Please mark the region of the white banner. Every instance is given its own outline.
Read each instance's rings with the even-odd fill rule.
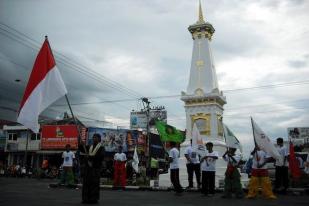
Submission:
[[[271,142],[269,138],[262,130],[254,121],[251,117],[254,136],[255,141],[258,147],[269,155],[276,159],[281,160],[281,157],[278,151],[275,147],[273,143]]]
[[[224,124],[223,123],[224,131],[224,135],[226,143],[226,146],[229,148],[234,148],[239,149],[242,154],[242,147],[239,141],[230,129]]]
[[[206,154],[206,148],[204,144],[203,140],[200,134],[200,132],[197,127],[195,123],[193,124],[192,135],[192,146],[193,150],[197,152],[201,157],[204,157]]]

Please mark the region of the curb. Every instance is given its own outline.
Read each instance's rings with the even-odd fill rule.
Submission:
[[[173,191],[173,188],[171,187],[159,187],[141,186],[125,186],[125,191]],[[287,191],[289,194],[296,195],[305,195],[303,194],[309,195],[309,188],[288,188]],[[52,188],[59,188],[57,187],[63,188],[80,189],[82,188],[82,184],[80,184],[69,186],[61,185],[53,183],[54,184],[49,184],[49,187]],[[120,187],[113,187],[113,185],[102,185],[101,183],[100,188],[100,190],[122,190],[122,188]],[[184,191],[187,192],[199,192],[201,191],[197,188],[195,188],[185,189],[184,187]],[[216,188],[216,193],[220,193],[223,192],[223,188]],[[247,192],[247,189],[244,189],[245,192]]]

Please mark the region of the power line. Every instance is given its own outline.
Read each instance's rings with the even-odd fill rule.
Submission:
[[[57,59],[60,63],[70,66],[67,68],[72,68],[73,70],[85,75],[104,84],[125,94],[131,96],[133,95],[133,92],[128,92],[129,89],[120,87],[120,83],[116,83],[117,85],[111,80],[108,79],[102,75],[92,72],[90,68],[86,71],[80,66],[76,64],[71,64],[73,63],[66,61],[68,60],[63,60],[63,58]],[[21,38],[15,34],[0,27],[0,29],[15,36],[15,38],[0,31],[0,33],[9,38],[20,43],[21,44],[32,49],[36,51],[38,51],[39,47],[35,45],[35,49],[33,46],[33,43],[29,43],[32,45],[28,45],[29,41],[25,40],[21,41]],[[21,66],[21,65],[7,58],[8,61],[18,66]],[[31,39],[32,41],[37,42],[35,41],[25,35],[26,37]],[[125,106],[121,105],[122,107],[126,107],[126,109],[130,109]],[[26,68],[27,67],[23,66],[22,67]],[[63,55],[59,53],[60,55],[65,56]],[[0,24],[4,24],[2,23],[0,22]],[[135,97],[138,95],[134,95]]]
[[[76,71],[88,76],[89,77],[98,81],[99,79],[103,80],[103,83],[110,87],[119,91],[125,93],[130,96],[144,96],[142,95],[141,95],[137,92],[130,89],[120,84],[119,83],[109,79],[106,77],[81,64],[76,62],[68,57],[53,49],[53,51],[56,55],[58,57],[57,60],[63,64],[68,65]],[[28,36],[11,27],[4,23],[0,22],[0,24],[5,26],[10,29],[14,31],[15,32],[12,32],[0,27],[1,30],[12,35],[14,36],[12,36],[8,35],[2,32],[0,32],[0,33],[9,38],[20,43],[21,44],[34,50],[37,51],[41,48],[38,46],[40,43]],[[20,36],[16,35],[16,33],[17,33],[25,37],[26,39],[21,38]],[[32,42],[28,41],[31,40]]]
[[[104,81],[103,83],[110,87],[125,93],[130,96],[139,97],[137,100],[140,100],[140,96],[141,97],[145,96],[139,93],[120,84],[119,83],[109,79],[102,75],[85,66],[75,62],[75,61],[55,50],[53,50],[57,57],[57,61],[63,64],[69,65],[74,67],[74,71],[80,72],[81,73],[87,76],[89,76],[89,71],[90,73],[90,78],[92,78],[96,80],[99,78]],[[0,22],[0,24],[4,25],[6,27],[15,32],[15,33],[7,30],[0,27],[0,29],[15,36],[15,39],[10,36],[6,35],[8,37],[28,47],[30,47],[35,50],[39,49],[40,47],[39,48],[40,43],[23,33],[13,28],[6,24]],[[35,44],[36,49],[29,45],[24,44],[24,38],[22,42],[20,41],[21,37],[15,34],[16,32],[17,33],[22,36],[25,37],[27,42],[32,45]],[[87,70],[86,72],[84,69],[85,67]],[[132,110],[131,109],[124,106],[125,107],[130,110]],[[118,102],[114,102],[112,103],[116,103]]]
[[[290,86],[297,86],[302,85],[309,84],[309,80],[305,80],[303,81],[282,83],[274,85],[274,84],[269,85],[265,85],[257,87],[253,87],[241,88],[236,89],[228,90],[228,93],[236,92],[245,90],[256,89],[263,89],[279,87]],[[128,99],[122,99],[110,100],[106,100],[94,102],[86,102],[74,103],[71,105],[78,105],[97,104],[111,103],[122,102],[133,101],[140,100],[140,98],[136,99],[137,98],[130,98]],[[180,95],[166,95],[164,96],[151,96],[146,98],[151,99],[157,99],[174,98],[178,98],[182,96]],[[225,89],[224,91],[226,91]],[[61,106],[60,104],[59,106]],[[269,86],[271,87],[268,87]]]

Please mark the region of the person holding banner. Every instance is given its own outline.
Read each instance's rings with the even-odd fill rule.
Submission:
[[[214,151],[213,150],[213,144],[212,142],[208,142],[206,145],[207,151],[204,157],[201,158],[202,181],[202,192],[204,195],[213,196],[215,193],[215,181],[216,165],[216,161],[218,158],[219,157],[218,152]]]
[[[200,162],[199,157],[196,151],[193,150],[192,145],[192,139],[190,140],[190,144],[186,149],[184,155],[187,161],[186,166],[187,167],[188,179],[189,184],[187,188],[193,188],[193,173],[195,173],[197,183],[197,187],[200,188],[201,183],[200,182]]]
[[[271,182],[268,175],[268,172],[266,163],[270,161],[271,157],[269,156],[257,146],[256,146],[254,150],[251,153],[253,156],[252,162],[253,160],[252,167],[251,176],[248,188],[248,194],[246,198],[252,199],[256,197],[258,193],[259,188],[261,187],[262,189],[262,193],[265,198],[272,199],[276,199],[276,197],[274,194],[273,195]]]
[[[237,149],[235,148],[228,148],[228,149],[223,156],[223,158],[227,163],[227,168],[225,174],[225,178],[224,183],[225,181],[224,190],[224,194],[221,198],[231,198],[232,196],[232,192],[235,192],[236,196],[236,198],[243,198],[243,194],[242,187],[240,180],[240,174],[237,168],[241,159],[241,156],[236,154],[235,153]]]
[[[84,146],[86,145],[82,142],[79,143],[79,150],[86,155],[85,156],[84,160],[85,160],[84,170],[82,191],[82,203],[87,204],[91,204],[98,203],[100,191],[100,175],[102,163],[104,156],[105,151],[100,142],[101,142],[101,135],[97,133],[93,134],[93,145],[89,146]]]

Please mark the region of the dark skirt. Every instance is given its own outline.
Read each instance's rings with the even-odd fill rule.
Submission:
[[[83,184],[82,191],[82,201],[85,203],[94,203],[98,201],[99,200],[100,188],[100,169],[93,168],[89,167],[85,167],[84,170]]]

